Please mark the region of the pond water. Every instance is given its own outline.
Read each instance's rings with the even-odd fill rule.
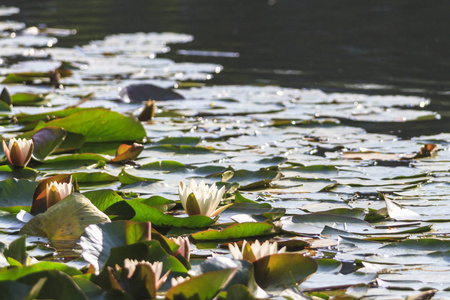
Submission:
[[[323,297],[329,289],[357,298],[364,295],[369,299],[398,299],[435,288],[437,299],[450,297],[449,263],[450,199],[450,27],[448,2],[402,1],[296,1],[292,0],[162,1],[81,0],[74,2],[51,0],[34,1],[4,0],[1,5],[18,7],[21,11],[14,14],[0,11],[1,87],[6,87],[15,98],[10,112],[1,114],[0,135],[5,140],[21,134],[28,137],[46,126],[62,127],[69,133],[54,153],[41,148],[27,169],[12,171],[5,158],[0,164],[0,206],[6,213],[0,216],[3,243],[8,244],[24,225],[15,218],[19,208],[29,211],[37,181],[54,174],[70,174],[77,179],[85,196],[110,217],[127,217],[108,208],[121,203],[134,213],[133,221],[149,221],[168,236],[190,234],[197,242],[192,254],[201,262],[212,251],[229,254],[217,246],[217,240],[210,241],[187,219],[154,217],[153,206],[177,216],[182,213],[174,206],[179,182],[192,178],[225,186],[230,191],[229,202],[237,188],[243,196],[260,203],[240,203],[222,212],[217,223],[229,227],[230,223],[267,225],[287,245],[297,250],[299,243],[308,243],[303,252],[317,260],[318,271],[300,285],[301,290]],[[137,140],[145,146],[135,164],[114,164],[112,160],[120,143]],[[136,122],[148,97],[158,95],[156,116],[152,122]],[[64,60],[65,64],[60,68],[62,89],[52,89],[45,74],[56,69]],[[35,248],[28,239],[29,251],[39,259],[48,259],[51,251]],[[105,194],[114,195],[108,204],[101,202]],[[268,232],[257,232],[243,237],[251,239]],[[52,137],[62,134],[60,129],[50,129]],[[115,112],[131,116],[126,123]],[[150,198],[138,201],[134,193]],[[17,95],[24,92],[29,93],[22,101]],[[35,25],[43,30],[24,29]],[[267,292],[278,294],[271,285]],[[156,200],[153,195],[166,198]]]
[[[448,13],[449,5],[446,1],[438,1],[430,5],[425,1],[379,1],[373,2],[350,0],[336,2],[331,0],[319,1],[276,0],[260,1],[240,1],[236,0],[216,1],[197,0],[188,2],[175,0],[159,1],[136,0],[131,2],[121,0],[101,1],[83,0],[71,3],[56,0],[30,1],[6,1],[2,4],[20,7],[22,13],[13,18],[35,26],[41,24],[51,27],[74,28],[78,34],[59,39],[58,46],[82,45],[110,34],[136,32],[175,32],[193,35],[194,39],[191,43],[172,46],[172,50],[166,56],[177,61],[217,63],[224,66],[224,72],[210,80],[212,84],[271,84],[299,88],[318,88],[327,91],[353,91],[372,94],[396,94],[424,96],[431,99],[430,110],[440,112],[441,120],[403,124],[357,124],[372,131],[392,132],[407,137],[450,131],[450,99],[449,90],[450,58],[447,50],[450,46]],[[198,50],[201,55],[194,55]]]

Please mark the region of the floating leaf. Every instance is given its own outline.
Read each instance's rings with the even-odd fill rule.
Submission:
[[[300,254],[290,253],[284,253],[280,254],[273,254],[262,258],[254,262],[255,276],[256,281],[261,287],[266,288],[270,287],[273,288],[291,286],[304,281],[310,276],[317,271],[318,266],[316,261],[309,257],[304,256]]]
[[[391,218],[399,221],[412,220],[421,220],[422,218],[420,215],[404,207],[388,197],[387,195],[384,195],[384,199],[386,204],[387,211],[389,215]]]
[[[199,241],[216,240],[225,240],[241,238],[261,236],[272,234],[276,232],[276,231],[273,225],[266,223],[256,223],[252,222],[250,223],[241,223],[232,225],[224,229],[220,230],[215,230],[211,229],[199,232],[192,234],[193,238]]]
[[[67,133],[63,128],[52,126],[48,126],[50,127],[43,128],[37,131],[32,137],[34,146],[33,154],[36,159],[40,160],[44,160],[48,156],[56,149],[60,146],[63,141],[65,140]]]
[[[208,272],[198,276],[189,279],[175,286],[168,290],[166,294],[166,299],[173,300],[201,299],[202,300],[212,299],[223,289],[234,274],[236,273],[237,269],[236,268],[232,269],[226,269],[215,271]]]
[[[97,190],[85,192],[82,194],[89,199],[100,211],[105,212],[106,209],[112,205],[120,201],[123,201],[123,198],[116,193],[115,191],[108,189],[104,190]]]
[[[32,300],[36,298],[44,285],[46,278],[42,278],[33,285],[30,285],[22,283],[16,281],[12,281],[8,280],[0,281],[0,299],[17,300]]]
[[[225,269],[236,268],[237,271],[230,280],[227,285],[224,289],[227,290],[231,287],[236,284],[241,284],[247,286],[252,292],[256,292],[258,289],[254,276],[254,268],[252,263],[248,261],[244,260],[240,260],[228,257],[222,256],[217,256],[206,260],[200,264],[200,269],[202,273],[205,273]]]
[[[184,97],[177,93],[169,89],[162,88],[151,84],[133,84],[126,87],[120,91],[120,95],[123,100],[128,103],[131,102],[139,102],[151,100],[173,100],[184,99]]]
[[[33,182],[26,180],[8,179],[0,182],[0,209],[6,211],[18,213],[22,209],[30,213],[30,209],[33,199],[33,195],[38,184],[37,182]]]
[[[0,166],[0,181],[1,181],[12,178],[21,179],[26,179],[33,180],[37,177],[38,173],[37,171],[31,168],[26,167],[22,168],[15,168],[8,164],[9,165],[4,165]]]
[[[44,285],[40,291],[37,297],[39,299],[58,299],[77,300],[88,299],[86,295],[82,291],[68,275],[60,271],[56,270],[46,270],[38,272],[29,274],[18,279],[18,282],[33,285],[37,284],[41,279],[46,278]]]
[[[111,162],[116,163],[125,162],[123,161],[129,160],[133,160],[137,158],[144,148],[143,145],[137,143],[133,143],[133,145],[121,144],[118,148],[116,152],[116,156],[111,160]]]
[[[105,222],[109,222],[109,218],[99,210],[85,197],[81,194],[77,193],[72,193],[61,201],[47,209],[44,213],[39,214],[32,219],[21,229],[21,233],[30,235],[47,237],[55,248],[62,249],[71,249],[75,244],[84,231],[86,227],[92,224],[96,224]]]
[[[80,239],[80,245],[82,249],[82,255],[84,259],[93,265],[96,274],[99,274],[110,255],[111,249],[116,247],[134,244],[140,241],[151,239],[151,224],[147,222],[140,223],[127,221],[115,221],[110,223],[96,224],[89,225],[81,236]]]
[[[167,227],[175,227],[198,228],[203,228],[212,225],[215,221],[208,217],[202,215],[198,215],[182,218],[166,215],[156,208],[146,205],[146,204],[131,200],[127,200],[126,203],[132,207],[136,214],[131,220],[139,222],[148,221],[156,226]]]
[[[85,135],[86,137],[86,142],[96,142],[100,141],[104,142],[113,141],[128,141],[141,140],[147,135],[141,123],[130,117],[125,116],[116,112],[111,111],[104,109],[92,109],[90,110],[84,110],[70,115],[66,117],[48,122],[45,126],[58,126],[63,128],[67,131]]]

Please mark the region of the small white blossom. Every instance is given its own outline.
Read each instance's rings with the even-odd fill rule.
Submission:
[[[236,243],[229,244],[229,249],[233,257],[237,259],[242,259],[252,261],[254,261],[266,256],[273,254],[282,253],[286,253],[286,247],[281,248],[283,249],[278,250],[278,246],[277,242],[271,243],[268,241],[266,241],[262,244],[257,240],[250,245],[245,239],[242,246],[242,251]]]
[[[198,215],[202,215],[210,217],[214,217],[231,205],[231,204],[222,207],[216,210],[220,203],[225,193],[225,187],[222,187],[219,191],[215,183],[210,187],[202,180],[199,185],[192,179],[188,187],[187,185],[180,181],[179,190],[179,194],[180,200],[186,212],[189,216]]]

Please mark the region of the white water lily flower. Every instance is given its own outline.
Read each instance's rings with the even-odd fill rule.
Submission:
[[[49,184],[47,184],[46,190],[47,208],[55,204],[60,201],[73,192],[73,184],[71,183],[59,183],[55,181],[54,181]]]
[[[2,141],[3,149],[6,156],[11,165],[15,167],[25,167],[28,163],[30,161],[34,146],[32,139],[20,139],[11,138],[8,147],[5,142],[6,141]]]
[[[143,261],[139,262],[136,260],[131,260],[127,258],[127,259],[124,260],[124,269],[128,269],[128,273],[127,278],[130,279],[134,274],[137,266],[139,265],[143,265],[149,267],[152,272],[153,272],[155,280],[155,290],[157,290],[166,280],[168,276],[170,271],[169,271],[165,274],[162,277],[163,263],[164,262],[158,261],[153,263],[153,264],[147,261]]]
[[[237,244],[238,243],[229,244],[229,249],[233,257],[237,259],[242,259],[247,260],[252,262],[266,256],[273,254],[282,253],[286,253],[286,247],[281,248],[283,249],[278,250],[278,246],[277,242],[271,243],[268,241],[266,241],[261,245],[258,239],[250,245],[245,239],[242,246],[242,252]]]
[[[225,189],[224,185],[219,191],[214,183],[210,187],[202,180],[199,185],[192,179],[188,187],[187,185],[180,181],[179,190],[179,195],[182,205],[186,212],[189,216],[198,215],[202,215],[210,217],[214,217],[231,205],[231,204],[226,205],[216,210],[220,203],[225,193]]]

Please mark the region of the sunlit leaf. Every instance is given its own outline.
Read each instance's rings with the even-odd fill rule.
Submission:
[[[32,219],[21,229],[21,233],[30,235],[47,237],[55,248],[67,249],[71,249],[75,244],[88,225],[109,222],[109,218],[99,210],[85,197],[81,194],[77,193],[73,193],[68,196],[56,204],[52,206],[43,213],[39,214]]]
[[[150,239],[151,230],[150,223],[147,222],[141,223],[126,221],[115,221],[115,222],[99,224],[93,224],[87,227],[80,238],[80,245],[82,249],[82,255],[84,259],[93,265],[96,273],[98,274],[103,267],[105,263],[109,258],[111,249],[116,247],[134,244],[141,241]]]
[[[267,235],[277,232],[273,225],[266,223],[251,223],[240,223],[232,225],[224,229],[218,230],[211,229],[199,232],[192,234],[193,238],[199,241],[212,240],[226,240],[239,238],[252,237]]]
[[[141,123],[132,118],[119,114],[119,113],[103,109],[93,109],[91,110],[81,111],[60,119],[53,120],[47,123],[46,126],[58,126],[63,128],[68,131],[85,135],[87,142],[95,142],[100,141],[104,142],[113,141],[131,141],[143,139],[146,135],[146,133]]]

